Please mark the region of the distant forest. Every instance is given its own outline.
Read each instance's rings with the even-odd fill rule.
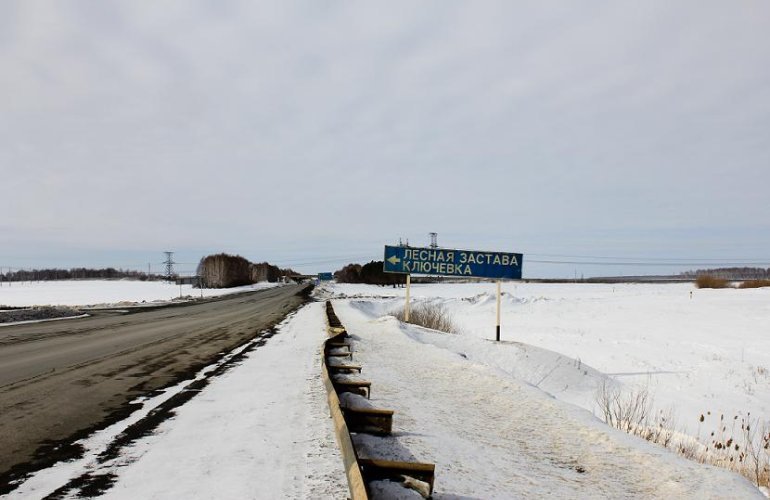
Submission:
[[[742,267],[730,267],[728,268],[702,269],[681,273],[680,276],[686,278],[696,279],[697,277],[706,275],[728,280],[747,280],[770,279],[770,268]]]
[[[253,263],[239,255],[221,254],[205,256],[200,262],[197,269],[197,274],[201,279],[203,286],[209,288],[226,288],[251,284],[263,281],[276,282],[284,276],[299,275],[295,271],[288,269],[282,269],[266,262],[260,263]]]
[[[385,273],[383,270],[383,261],[372,261],[362,266],[359,264],[349,264],[334,273],[335,279],[341,283],[359,283],[383,285],[398,285],[405,284],[406,279],[404,274]]]
[[[111,268],[94,269],[82,268],[62,269],[53,268],[49,269],[36,269],[11,271],[4,273],[0,273],[0,281],[7,282],[42,281],[84,279],[117,279],[126,278],[144,281],[151,280],[162,280],[166,276],[136,271]]]
[[[291,276],[299,274],[290,269],[282,269],[266,262],[260,263],[253,263],[240,256],[234,256],[222,253],[205,257],[200,262],[197,269],[197,275],[201,277],[202,285],[209,288],[224,288],[249,284],[266,281],[275,282],[287,275]],[[96,269],[83,268],[61,269],[56,268],[40,269],[29,269],[11,270],[5,273],[0,272],[0,283],[7,282],[21,282],[88,279],[129,279],[145,281],[158,281],[167,279],[166,274],[150,274],[140,271],[110,268]],[[175,274],[172,279],[178,278]]]
[[[275,282],[285,275],[297,275],[292,269],[282,269],[266,262],[260,263],[253,263],[242,257],[223,254],[204,257],[199,263],[197,274],[202,277],[204,286],[212,288],[235,286],[263,281]],[[24,269],[0,273],[0,282],[18,282],[87,279],[131,279],[145,281],[165,280],[167,276],[159,274],[150,274],[141,271],[117,269],[109,267],[97,269],[82,268],[60,269],[56,268],[36,269]],[[384,273],[382,269],[382,261],[373,261],[364,265],[350,264],[335,272],[334,276],[339,282],[354,283],[364,283],[384,285],[403,284],[405,280],[403,275]],[[730,267],[728,268],[701,269],[679,273],[678,277],[695,280],[699,276],[707,275],[733,281],[770,279],[770,268],[744,267]]]

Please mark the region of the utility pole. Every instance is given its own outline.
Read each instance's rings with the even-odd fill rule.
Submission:
[[[437,241],[437,233],[435,232],[432,232],[428,233],[431,239],[430,248],[438,248]]]
[[[173,252],[165,251],[166,259],[163,263],[165,264],[165,269],[166,279],[171,282],[174,272],[173,266],[175,263],[173,260]]]

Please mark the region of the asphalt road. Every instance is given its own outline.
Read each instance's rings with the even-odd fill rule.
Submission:
[[[92,430],[131,411],[129,402],[137,397],[175,382],[213,361],[220,353],[228,351],[254,337],[261,331],[274,325],[304,302],[305,285],[292,285],[194,304],[121,314],[113,312],[89,318],[5,327],[0,327],[0,485],[20,473],[38,468],[76,451],[58,444],[83,436]]]

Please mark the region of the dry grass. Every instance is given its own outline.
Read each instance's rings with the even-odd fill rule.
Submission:
[[[741,283],[738,288],[744,289],[753,288],[770,287],[770,280],[764,279],[758,279],[756,280],[747,280]]]
[[[699,416],[698,437],[689,436],[676,430],[676,424],[672,412],[651,413],[652,400],[646,388],[628,391],[624,394],[618,387],[603,383],[597,391],[595,400],[607,424],[665,447],[691,460],[727,469],[741,474],[759,487],[770,488],[770,421],[749,416],[728,418],[723,415],[719,415],[718,428],[703,439],[700,435],[700,425],[713,418],[710,411]]]
[[[624,394],[618,386],[608,384],[605,380],[599,388],[596,397],[597,403],[606,423],[611,426],[630,433],[636,428],[648,422],[651,409],[651,403],[648,391],[644,389],[631,391]]]
[[[727,280],[709,275],[699,275],[695,281],[695,285],[699,288],[709,288],[716,289],[727,288],[730,286],[730,282]]]
[[[718,428],[707,437],[708,443],[705,450],[701,450],[697,457],[698,461],[725,468],[741,474],[759,486],[770,487],[770,423],[757,418],[752,418],[750,414],[745,417],[734,416],[730,418],[720,415]],[[700,417],[701,422],[710,418],[712,413],[708,412]]]
[[[411,307],[410,313],[409,323],[421,326],[427,328],[448,333],[455,333],[456,329],[451,316],[441,303],[422,303]],[[405,309],[401,309],[394,314],[399,321],[405,321]]]

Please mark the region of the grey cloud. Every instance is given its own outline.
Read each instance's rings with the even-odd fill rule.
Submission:
[[[684,234],[706,227],[755,227],[718,252],[734,258],[770,242],[760,226],[767,217],[765,197],[768,175],[770,112],[770,46],[764,29],[770,10],[764,1],[728,6],[718,2],[572,2],[391,3],[387,4],[220,2],[186,3],[100,2],[98,7],[79,2],[10,2],[0,7],[0,16],[10,28],[0,40],[0,168],[8,191],[0,206],[19,235],[61,228],[66,237],[53,231],[50,260],[56,261],[56,242],[77,241],[85,248],[238,247],[245,253],[293,254],[301,240],[312,259],[314,242],[338,239],[341,248],[325,248],[326,255],[346,255],[351,245],[375,258],[386,239],[440,229],[460,245],[525,245],[506,249],[529,252],[580,247],[587,254],[635,251],[703,255],[702,243],[672,247],[666,231],[678,229]],[[23,237],[0,255],[11,260],[27,251]],[[643,237],[625,246],[610,235],[636,230]],[[592,246],[579,236],[590,233]]]

